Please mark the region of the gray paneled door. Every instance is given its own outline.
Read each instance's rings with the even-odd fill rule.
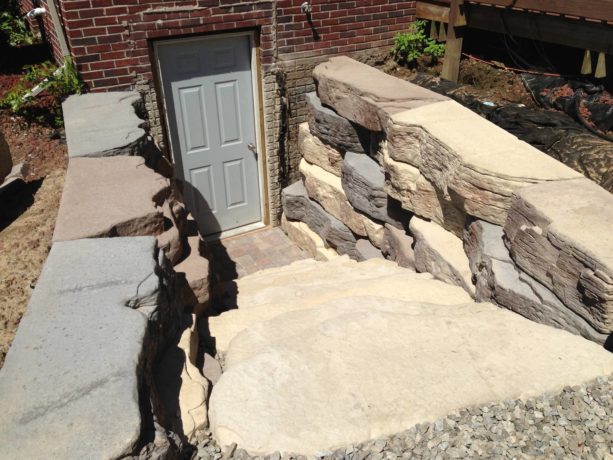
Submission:
[[[179,40],[160,43],[156,48],[163,86],[174,159],[177,166],[177,173],[184,182],[184,193],[187,204],[197,221],[201,233],[207,236],[261,221],[261,209],[255,119],[250,36],[237,36]]]

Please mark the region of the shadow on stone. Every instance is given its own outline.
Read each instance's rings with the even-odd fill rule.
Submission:
[[[196,360],[197,367],[202,368],[205,363],[205,354],[216,356],[217,352],[214,339],[208,329],[208,316],[216,316],[228,310],[237,308],[237,297],[238,289],[235,281],[238,277],[236,262],[231,258],[222,240],[214,240],[201,245],[200,250],[209,262],[209,299],[205,311],[205,317],[200,321],[199,332],[201,343]],[[222,229],[204,196],[197,189],[187,182],[182,182],[183,194],[186,199],[186,204],[191,204],[192,215],[197,212],[208,220],[206,227],[209,233],[214,235],[221,233]],[[198,235],[199,231],[198,225],[195,220],[188,223],[187,236]]]

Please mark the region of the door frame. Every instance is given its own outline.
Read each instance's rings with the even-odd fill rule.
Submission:
[[[266,149],[263,107],[263,91],[260,72],[259,46],[256,40],[256,30],[237,32],[222,32],[192,36],[171,38],[153,41],[153,59],[156,70],[153,74],[157,77],[156,89],[161,98],[162,117],[166,131],[165,137],[170,149],[170,154],[175,170],[175,178],[180,174],[181,180],[185,181],[183,170],[177,171],[177,162],[173,145],[171,128],[167,114],[167,101],[164,91],[164,83],[158,50],[160,46],[177,43],[204,42],[208,40],[243,36],[248,38],[251,51],[251,73],[253,100],[254,127],[258,154],[258,173],[261,221],[249,224],[206,237],[202,236],[206,241],[216,240],[244,233],[267,226],[270,222],[269,205],[267,163],[267,153]]]

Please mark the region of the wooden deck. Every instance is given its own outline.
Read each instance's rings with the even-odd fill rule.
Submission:
[[[536,13],[543,13],[549,15],[561,16],[574,19],[583,19],[592,21],[605,22],[613,24],[613,0],[488,0],[484,1],[480,0],[471,0],[467,3],[483,6],[492,6],[502,8],[509,8],[518,11],[522,11]]]
[[[444,78],[456,81],[462,45],[463,29],[478,29],[532,39],[581,49],[586,51],[583,69],[589,69],[585,73],[591,73],[592,65],[587,65],[591,58],[590,52],[595,52],[599,58],[595,75],[599,78],[606,76],[606,55],[613,56],[613,0],[417,0],[416,5],[416,18],[429,20],[441,25],[441,32],[445,31],[447,47],[442,74]]]
[[[492,7],[510,9],[515,11],[519,11],[566,17],[572,19],[583,19],[591,21],[613,23],[613,0],[465,0],[464,4],[469,5],[488,6]],[[417,7],[430,4],[437,4],[441,6],[449,7],[453,0],[428,0],[426,1],[418,0]]]

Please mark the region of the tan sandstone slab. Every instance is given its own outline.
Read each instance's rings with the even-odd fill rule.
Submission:
[[[391,122],[405,126],[417,126],[427,131],[426,135],[430,135],[453,150],[462,160],[463,164],[485,174],[495,172],[498,177],[512,180],[516,179],[551,180],[566,178],[579,174],[550,157],[455,101],[449,100],[391,115]],[[502,157],[507,161],[500,161]]]
[[[340,152],[334,148],[324,143],[310,132],[309,128],[309,124],[305,122],[299,125],[299,133],[298,141],[300,152],[305,159],[310,163],[316,165],[337,176],[341,177],[341,170],[343,159]]]
[[[142,157],[117,156],[100,158],[72,158],[69,163],[53,238],[53,242],[96,237],[152,235],[159,235],[164,229],[164,219],[160,206],[171,190],[168,180],[147,167]]]
[[[428,272],[438,279],[462,287],[474,297],[476,289],[472,283],[472,275],[468,258],[464,251],[462,240],[435,223],[426,221],[417,217],[413,217],[410,222],[410,230],[415,240],[414,253],[415,267],[418,272]]]
[[[339,56],[317,66],[313,71],[313,75],[318,85],[318,95],[322,103],[334,108],[337,113],[353,122],[373,131],[382,131],[385,122],[381,120],[381,110],[385,113],[394,113],[448,99],[448,98],[408,82],[383,73],[374,68],[345,56]]]
[[[337,257],[333,262],[319,263],[296,274],[292,268],[288,268],[286,277],[280,273],[274,277],[274,282],[265,283],[258,274],[238,280],[238,309],[230,310],[216,317],[209,317],[208,324],[211,336],[215,338],[217,352],[223,352],[227,350],[233,338],[241,331],[257,323],[290,311],[313,308],[324,302],[342,298],[351,295],[374,295],[387,298],[443,304],[456,304],[470,301],[470,297],[463,289],[436,280],[429,274],[420,274],[400,267],[393,262],[381,259],[372,259],[358,263],[343,257]]]
[[[545,181],[562,180],[581,177],[578,173],[488,121],[454,101],[443,101],[392,115],[386,130],[390,139],[390,156],[398,161],[404,161],[414,166],[446,196],[453,192],[464,199],[464,210],[470,214],[500,224],[504,222],[513,191],[524,186]],[[397,131],[407,130],[422,130],[416,139],[399,142]]]
[[[554,292],[563,303],[586,320],[601,333],[613,333],[613,195],[588,179],[539,184],[520,190],[515,197],[504,228],[511,254],[518,266]]]
[[[164,404],[165,416],[169,418],[169,427],[178,432],[182,432],[190,441],[194,441],[194,435],[200,430],[207,427],[208,423],[207,414],[207,399],[209,392],[209,382],[200,372],[196,366],[199,341],[195,314],[185,314],[183,328],[177,344],[167,348],[156,367],[155,379],[159,394]]]
[[[338,256],[338,254],[334,249],[327,247],[321,237],[311,230],[306,223],[298,221],[289,221],[283,213],[281,221],[281,227],[286,234],[298,247],[306,252],[312,257],[317,260],[324,261],[329,260]]]
[[[342,182],[341,178],[334,175],[315,165],[309,163],[303,159],[300,163],[300,171],[304,178],[304,184],[309,195],[309,197],[316,201],[329,213],[338,219],[358,235],[368,237],[376,247],[380,247],[382,240],[384,227],[366,216],[356,211],[349,202],[342,187]]]
[[[581,175],[452,100],[394,77],[345,57],[331,59],[315,68],[314,76],[318,83],[318,93],[321,100],[342,115],[367,128],[385,132],[388,143],[389,157],[382,162],[386,171],[391,177],[391,191],[405,208],[423,217],[438,221],[446,228],[459,235],[462,227],[457,225],[457,215],[469,214],[499,225],[504,224],[513,192],[522,187],[540,182],[577,178]],[[400,174],[412,174],[411,186],[398,186],[400,180],[392,178]],[[401,170],[399,163],[410,165],[416,171]],[[438,210],[442,207],[454,208],[458,211]],[[434,195],[427,189],[430,184],[434,188]],[[421,205],[424,198],[433,204]],[[441,202],[436,207],[435,199]]]
[[[208,410],[212,431],[222,445],[235,443],[253,454],[275,451],[310,454],[402,431],[418,423],[438,419],[459,408],[512,398],[526,398],[586,381],[613,371],[613,356],[595,344],[565,332],[534,323],[508,311],[487,304],[437,305],[371,297],[349,297],[322,304],[319,308],[290,312],[253,325],[234,339],[227,354],[227,368],[212,393]]]

